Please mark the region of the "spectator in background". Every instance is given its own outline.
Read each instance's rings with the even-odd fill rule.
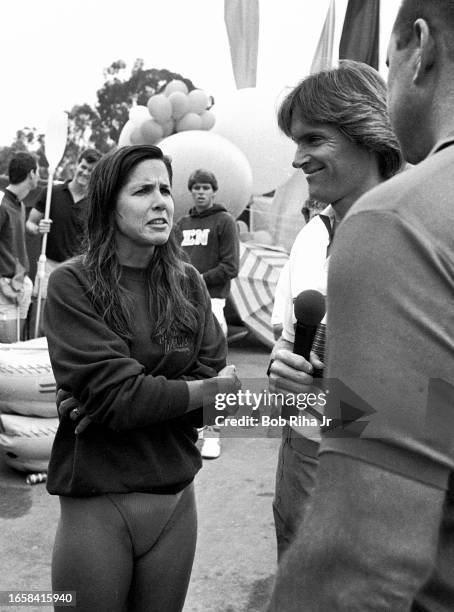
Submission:
[[[188,188],[192,195],[195,206],[189,210],[189,215],[183,217],[177,224],[177,232],[180,233],[181,246],[188,256],[190,261],[203,276],[211,299],[212,309],[225,335],[227,335],[227,326],[224,314],[225,302],[230,290],[230,281],[237,276],[239,268],[239,238],[234,218],[224,206],[214,203],[218,186],[217,179],[213,173],[205,169],[197,169],[190,176],[188,180]],[[202,448],[202,457],[207,458],[217,458],[220,453],[220,446],[219,437],[213,428],[208,428],[204,435],[204,442]]]
[[[25,207],[22,200],[37,186],[39,177],[36,157],[26,152],[18,152],[12,158],[8,166],[9,184],[4,190],[0,205],[0,305],[1,327],[0,342],[11,342],[15,340],[23,339],[24,328],[31,299],[32,283],[27,274],[29,269],[29,263],[25,240]],[[20,318],[19,333],[12,332]]]
[[[54,185],[52,189],[50,212],[48,223],[44,219],[47,188],[43,189],[35,206],[30,212],[26,224],[26,229],[29,234],[33,235],[49,233],[46,252],[46,273],[43,282],[41,297],[45,300],[47,293],[47,283],[50,272],[63,262],[80,252],[84,229],[86,213],[86,198],[89,181],[92,172],[101,155],[96,149],[87,149],[80,154],[73,178],[65,183]],[[37,283],[35,283],[35,295],[37,295]]]

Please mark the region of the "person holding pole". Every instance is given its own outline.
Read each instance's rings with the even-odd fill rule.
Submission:
[[[28,276],[29,264],[25,239],[25,207],[22,200],[38,185],[39,176],[37,162],[35,156],[26,152],[18,152],[10,159],[8,170],[9,184],[5,190],[0,205],[0,342],[7,343],[21,340],[31,299],[32,283]]]
[[[35,206],[30,212],[26,224],[26,231],[32,235],[48,233],[46,252],[45,273],[41,281],[36,278],[33,296],[37,297],[40,282],[41,299],[45,300],[47,293],[47,284],[50,272],[64,261],[72,257],[80,250],[86,212],[86,197],[89,179],[94,167],[102,155],[95,149],[87,149],[80,154],[73,178],[65,183],[52,186],[49,220],[45,218],[46,196],[46,189],[43,189]]]

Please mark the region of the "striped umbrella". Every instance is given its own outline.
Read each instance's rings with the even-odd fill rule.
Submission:
[[[280,271],[288,259],[288,253],[283,248],[268,246],[252,243],[246,243],[240,242],[240,267],[238,277],[233,280],[231,286],[231,298],[243,323],[261,342],[270,347],[274,346],[274,339],[271,318],[276,287]]]

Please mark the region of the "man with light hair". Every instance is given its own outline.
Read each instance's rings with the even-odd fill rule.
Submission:
[[[297,144],[293,166],[302,170],[306,175],[311,200],[330,203],[324,210],[309,221],[299,233],[291,250],[287,280],[282,290],[285,309],[282,338],[276,343],[269,372],[271,390],[287,393],[298,393],[311,390],[313,366],[324,367],[318,358],[312,364],[292,352],[295,335],[294,329],[296,321],[293,311],[293,302],[300,292],[311,289],[326,295],[328,257],[335,231],[349,210],[359,197],[400,170],[402,159],[397,139],[391,129],[386,108],[386,86],[377,71],[363,63],[345,60],[335,68],[308,76],[286,96],[278,111],[278,124],[282,131]],[[273,504],[279,559],[291,543],[303,516],[316,480],[320,435],[319,427],[285,425],[283,434],[276,475],[276,490]]]

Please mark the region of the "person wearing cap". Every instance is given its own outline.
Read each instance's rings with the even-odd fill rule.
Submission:
[[[206,169],[199,168],[192,172],[188,180],[188,188],[191,193],[194,204],[189,213],[178,222],[176,230],[180,234],[181,246],[187,255],[191,263],[202,275],[207,287],[211,300],[212,310],[226,336],[227,326],[224,314],[224,308],[226,299],[229,294],[231,280],[237,276],[239,268],[239,240],[234,218],[225,207],[215,202],[218,185],[216,177],[212,172]],[[219,437],[205,437],[201,455],[206,458],[217,458],[220,453]],[[210,427],[208,432],[212,435],[213,431]]]

